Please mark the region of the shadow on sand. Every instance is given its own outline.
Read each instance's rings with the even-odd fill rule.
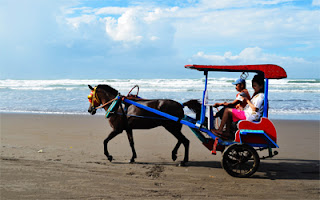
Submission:
[[[274,159],[270,160],[261,160],[260,165],[258,171],[250,178],[272,179],[270,180],[282,179],[286,179],[309,180],[320,180],[320,160],[312,160],[290,159]],[[214,161],[210,162],[190,162],[187,166],[218,168],[222,168],[220,162]]]
[[[261,162],[258,171],[250,178],[265,179],[269,179],[273,180],[282,179],[308,180],[320,180],[320,160],[312,160],[290,159],[274,159],[270,160],[261,160]],[[189,161],[186,167],[195,167],[216,168],[222,168],[220,161]],[[137,162],[134,164],[149,165],[177,166],[177,163],[171,162],[170,163],[166,162]],[[112,162],[115,164],[125,164],[121,162]]]

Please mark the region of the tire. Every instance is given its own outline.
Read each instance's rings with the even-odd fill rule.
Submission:
[[[232,145],[231,145],[223,152],[222,163],[221,163],[224,170],[230,175],[234,177],[245,178],[249,177],[254,174],[257,170],[259,166],[260,162],[260,159],[258,154],[254,148],[248,145],[244,144],[234,144]]]

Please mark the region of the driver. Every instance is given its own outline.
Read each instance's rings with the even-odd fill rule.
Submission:
[[[233,102],[227,103],[228,102],[220,103],[216,103],[212,106],[216,108],[220,106],[224,106],[223,107],[220,111],[216,113],[215,117],[219,117],[221,120],[225,109],[226,108],[235,108],[241,110],[243,110],[247,104],[247,102],[245,101],[243,101],[243,97],[248,97],[246,98],[250,99],[250,95],[247,89],[246,88],[246,83],[245,79],[240,78],[235,81],[235,82],[231,83],[236,86],[235,89],[239,92],[236,96],[236,98]]]

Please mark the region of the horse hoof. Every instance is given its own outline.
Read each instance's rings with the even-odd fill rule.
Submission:
[[[131,164],[135,162],[135,160],[134,159],[130,159],[129,163]]]
[[[186,162],[182,161],[182,163],[181,161],[179,165],[177,166],[182,167],[186,166]]]
[[[111,156],[107,156],[108,159],[111,163],[113,159],[113,157]]]
[[[177,158],[177,155],[176,154],[172,154],[172,159],[174,162]]]

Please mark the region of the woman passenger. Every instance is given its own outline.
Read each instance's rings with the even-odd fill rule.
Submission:
[[[238,122],[239,120],[258,121],[261,117],[263,112],[264,102],[264,76],[262,75],[255,75],[252,81],[252,88],[254,89],[254,93],[251,99],[251,100],[247,97],[246,96],[242,97],[244,102],[248,102],[246,106],[243,110],[234,108],[226,108],[223,115],[221,123],[218,130],[212,130],[213,133],[218,136],[224,139],[226,139],[231,136],[230,135],[230,130],[231,122]],[[222,132],[224,125],[226,125],[226,132]]]

